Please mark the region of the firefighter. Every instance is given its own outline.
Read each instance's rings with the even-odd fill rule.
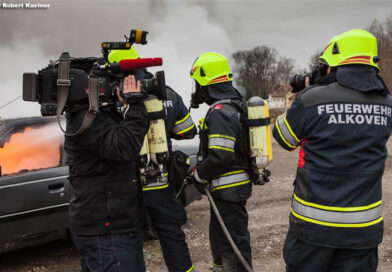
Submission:
[[[286,271],[376,271],[378,263],[378,245],[382,242],[383,228],[381,184],[387,153],[386,144],[391,132],[392,97],[379,74],[376,38],[365,30],[351,30],[334,37],[327,45],[319,59],[321,64],[327,66],[326,73],[315,85],[309,86],[299,93],[294,102],[287,112],[277,118],[273,132],[273,136],[282,147],[290,151],[300,146],[298,165],[295,181],[291,207],[290,224],[283,251],[286,264]]]
[[[193,271],[193,265],[190,256],[188,246],[185,240],[185,235],[181,228],[187,221],[187,216],[184,207],[176,200],[173,186],[170,183],[173,177],[170,174],[168,181],[164,183],[158,181],[157,171],[146,174],[147,178],[147,183],[143,185],[143,193],[144,205],[158,236],[160,243],[164,259],[169,272],[189,272]],[[166,89],[167,95],[167,99],[163,102],[163,106],[166,112],[165,126],[169,152],[172,148],[171,138],[179,140],[195,138],[197,130],[188,111],[183,102],[181,96],[172,89],[168,85]],[[137,52],[132,46],[132,50],[113,50],[109,55],[109,62],[117,62],[123,59],[135,59],[140,57]],[[144,69],[140,69],[136,73],[136,80],[153,77],[151,73]],[[169,166],[165,165],[165,175],[168,175]]]
[[[250,235],[248,229],[248,214],[246,208],[247,199],[251,196],[252,184],[250,172],[248,133],[242,129],[241,121],[244,105],[241,94],[232,86],[232,77],[227,59],[218,53],[209,52],[202,55],[196,59],[191,70],[191,76],[195,81],[196,90],[192,95],[191,107],[196,107],[203,102],[211,106],[201,125],[198,163],[191,177],[197,186],[208,186],[221,215],[234,241],[239,248],[247,262],[251,265],[252,260],[250,242]],[[213,211],[211,211],[209,233],[210,243],[213,260],[213,271],[237,272],[245,271],[239,259],[234,252],[223,232]]]

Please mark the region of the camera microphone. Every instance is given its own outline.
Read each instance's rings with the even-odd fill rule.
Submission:
[[[101,69],[111,69],[111,70],[124,72],[127,71],[149,67],[157,66],[161,66],[163,62],[162,58],[141,58],[139,59],[131,59],[121,60],[120,62],[111,64],[105,65],[100,66]]]

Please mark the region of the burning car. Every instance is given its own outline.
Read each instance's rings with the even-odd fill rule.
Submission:
[[[59,128],[55,117],[33,117],[8,120],[0,120],[0,253],[22,248],[41,244],[66,237],[69,233],[68,210],[70,195],[70,187],[67,179],[68,171],[66,164],[66,154],[63,147],[64,138],[63,134]],[[182,201],[183,205],[187,205],[201,196],[193,186],[188,186],[183,195]],[[191,166],[196,164],[197,144],[181,145],[181,150],[191,156]]]

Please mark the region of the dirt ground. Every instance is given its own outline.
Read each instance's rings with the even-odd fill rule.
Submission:
[[[288,219],[293,178],[295,174],[298,152],[287,152],[280,148],[274,142],[274,160],[270,168],[272,172],[271,182],[264,186],[255,186],[253,194],[248,203],[248,209],[250,217],[249,228],[251,233],[254,271],[284,271],[284,263],[282,255],[283,244],[288,227]],[[29,271],[34,272],[74,272],[79,271],[78,255],[69,240],[62,240],[45,245],[0,255],[0,271],[9,272],[25,272]],[[211,271],[211,259],[209,250],[208,235],[209,203],[204,197],[203,199],[187,207],[189,221],[184,227],[185,232],[196,271],[201,272]],[[378,271],[392,271],[392,162],[389,157],[383,183],[384,216],[385,220],[384,240],[379,249],[380,262]],[[144,253],[148,272],[162,272],[167,271],[162,258],[158,241],[150,240],[145,243]],[[392,141],[390,141],[388,150],[392,150]]]

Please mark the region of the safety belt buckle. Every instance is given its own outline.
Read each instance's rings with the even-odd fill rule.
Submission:
[[[70,87],[71,85],[71,80],[67,79],[57,79],[57,86],[59,86]]]

